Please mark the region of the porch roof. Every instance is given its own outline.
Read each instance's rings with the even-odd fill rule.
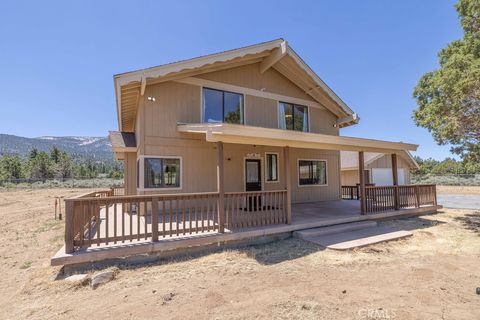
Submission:
[[[137,149],[135,135],[134,133],[114,131],[109,131],[109,139],[112,146],[112,150],[115,152],[136,152]]]
[[[284,147],[316,149],[359,151],[385,153],[400,153],[406,150],[410,150],[415,151],[419,145],[413,144],[369,139],[353,137],[339,136],[275,129],[223,123],[215,124],[208,123],[196,124],[182,124],[178,123],[177,128],[179,132],[204,134],[206,141],[213,142],[220,142],[238,144],[249,144]]]

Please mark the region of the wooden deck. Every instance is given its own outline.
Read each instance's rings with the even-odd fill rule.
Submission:
[[[214,230],[197,233],[202,224],[202,220],[195,220],[191,226],[188,220],[185,224],[180,220],[164,224],[168,229],[170,225],[176,230],[174,235],[163,237],[169,230],[159,230],[159,241],[151,241],[151,216],[137,216],[136,213],[124,215],[125,233],[131,241],[123,242],[121,238],[107,243],[96,243],[92,240],[92,246],[80,249],[72,253],[65,253],[65,246],[51,259],[51,265],[63,265],[83,263],[133,255],[159,253],[171,250],[235,241],[291,232],[311,228],[334,225],[359,221],[393,218],[409,215],[418,215],[432,213],[442,206],[432,206],[409,209],[402,209],[396,211],[364,215],[360,215],[360,202],[355,200],[339,200],[296,204],[292,204],[292,224],[281,224],[254,226],[244,228],[226,229],[224,234]],[[106,209],[101,209],[99,227],[93,229],[92,239],[96,239],[96,232],[100,232],[101,237],[108,231],[108,235],[113,235],[114,231],[111,226],[106,225]],[[109,208],[109,220],[122,219],[121,209],[113,210]],[[136,236],[135,232],[140,226],[142,230],[142,236]],[[214,222],[203,220],[203,226]],[[148,232],[143,232],[146,226]],[[130,230],[135,233],[130,236]]]

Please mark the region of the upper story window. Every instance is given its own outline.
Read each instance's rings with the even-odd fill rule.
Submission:
[[[243,114],[243,95],[241,94],[207,88],[203,88],[203,121],[210,123],[222,122],[229,123],[242,124],[244,123]]]
[[[288,103],[280,102],[279,105],[279,125],[280,129],[284,129],[291,130],[307,132],[309,131],[308,124],[308,107]]]

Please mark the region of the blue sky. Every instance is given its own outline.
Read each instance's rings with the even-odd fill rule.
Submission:
[[[0,132],[30,137],[49,135],[78,135],[105,136],[108,130],[117,129],[113,80],[115,74],[248,45],[281,37],[286,39],[293,48],[317,73],[361,118],[360,124],[341,130],[343,135],[418,143],[420,156],[441,159],[450,155],[448,146],[437,146],[426,129],[416,127],[411,118],[415,103],[412,97],[412,91],[421,75],[437,67],[437,52],[451,41],[463,37],[453,2],[448,0],[396,1],[373,0],[357,1],[190,1],[11,1],[3,0],[0,4]]]

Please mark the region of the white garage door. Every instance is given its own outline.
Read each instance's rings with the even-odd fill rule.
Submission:
[[[393,179],[392,170],[388,168],[372,168],[372,179],[374,184],[378,186],[384,186],[393,185]],[[398,184],[403,186],[406,182],[406,178],[405,171],[404,169],[398,169]]]

